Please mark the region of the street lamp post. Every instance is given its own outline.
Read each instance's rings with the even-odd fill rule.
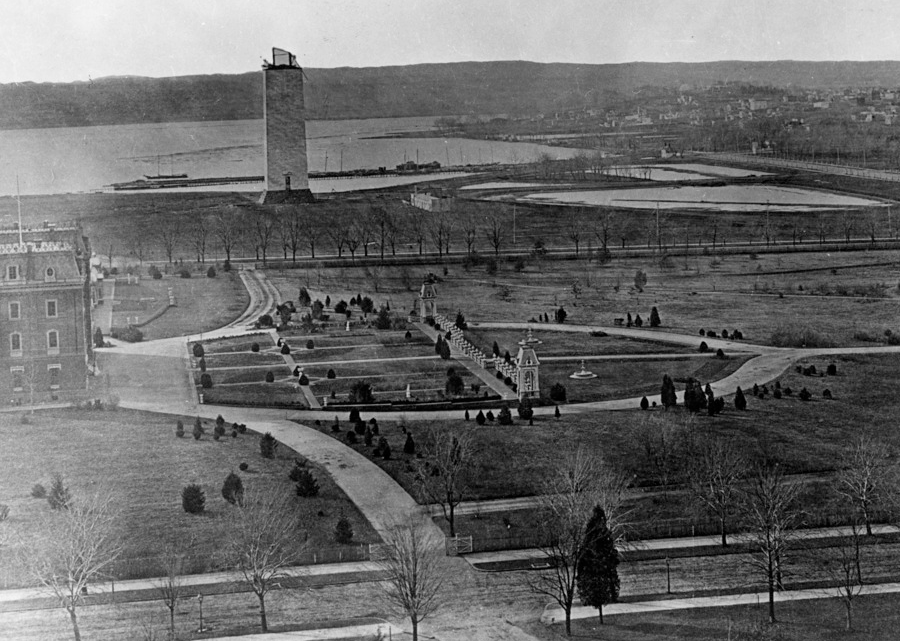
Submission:
[[[196,631],[199,633],[203,633],[209,630],[209,628],[205,628],[203,624],[203,616],[202,611],[203,595],[198,593],[197,598],[199,606],[199,629]]]

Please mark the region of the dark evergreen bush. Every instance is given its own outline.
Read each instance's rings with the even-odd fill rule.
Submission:
[[[804,387],[803,387],[798,395],[799,398],[803,401],[809,401],[811,398],[811,393]]]
[[[345,434],[345,439],[349,445],[356,444],[357,440],[357,436],[356,432],[352,430],[348,430]]]
[[[532,418],[534,414],[534,411],[531,399],[527,397],[523,397],[517,409],[518,416],[524,420],[528,420]]]
[[[60,474],[57,473],[52,476],[51,486],[47,495],[47,500],[49,505],[52,510],[57,510],[68,509],[72,499],[69,488],[64,484],[64,480]]]
[[[180,419],[176,421],[176,426],[175,433],[178,438],[184,437],[185,432],[183,423]]]
[[[504,405],[499,411],[497,416],[497,420],[500,425],[511,425],[513,421],[512,420],[512,415],[509,407]]]
[[[643,321],[640,315],[638,314],[637,313],[634,319],[634,325],[639,328],[643,326]]]
[[[207,271],[207,277],[210,278],[214,278],[217,276],[217,272],[213,266],[210,266]]]
[[[486,419],[490,422],[492,422],[495,420],[495,416],[491,410],[487,410],[489,411],[485,414]]]
[[[202,372],[206,372],[206,365],[205,358],[200,358],[200,359],[198,363],[199,370]]]
[[[354,535],[351,524],[347,518],[342,515],[338,520],[335,527],[335,542],[341,545],[347,545],[352,543],[353,537]]]
[[[329,369],[326,375],[327,380],[328,379],[335,379],[336,377],[335,371],[333,369]]]
[[[196,358],[200,358],[204,356],[204,346],[200,343],[194,343],[192,349],[193,356]]]
[[[374,403],[375,399],[371,385],[366,381],[356,381],[351,387],[349,393],[349,402],[354,403],[367,404]]]
[[[194,484],[183,487],[182,494],[182,505],[185,512],[192,514],[198,514],[203,512],[205,508],[205,494],[201,486]]]
[[[776,399],[781,399],[783,394],[781,389],[775,389],[773,392],[773,397]]]
[[[260,351],[260,347],[258,343],[254,342],[251,346],[251,352],[252,352],[256,353]]]
[[[406,330],[404,337],[406,341],[411,340],[412,336],[411,332],[408,330]]]
[[[479,411],[475,418],[476,423],[480,426],[484,425],[486,420],[485,416],[482,410],[479,410]]]
[[[308,339],[306,343],[306,349],[310,350],[314,349],[314,343],[312,339]]]
[[[265,382],[269,383],[273,383],[275,379],[274,374],[272,371],[267,371],[265,375]]]
[[[201,388],[208,389],[213,387],[213,382],[210,373],[202,373],[200,378]]]
[[[715,338],[717,335],[715,331],[713,330],[707,330],[707,334],[706,332],[707,337]]]
[[[835,363],[830,363],[827,367],[826,371],[827,375],[831,376],[835,376],[837,373],[837,368]]]
[[[651,308],[650,319],[650,328],[660,327],[660,319],[657,308],[655,306]]]
[[[275,457],[275,453],[278,446],[278,441],[272,435],[270,432],[266,432],[260,439],[260,453],[265,458],[271,459]]]
[[[242,481],[240,477],[232,471],[227,476],[223,484],[221,491],[223,498],[231,504],[241,506],[243,503],[244,490]]]
[[[205,432],[204,428],[200,419],[197,417],[194,422],[192,433],[195,440],[199,440]]]
[[[832,392],[828,389],[824,389],[822,394],[824,399],[832,399],[833,397]]]
[[[741,411],[746,410],[747,402],[742,389],[738,386],[736,390],[734,401],[735,408]]]
[[[567,392],[565,386],[558,382],[553,384],[550,389],[549,394],[550,399],[556,402],[565,402],[567,398]]]
[[[270,328],[274,326],[274,321],[271,315],[265,314],[259,318],[258,322],[260,327],[265,328]]]
[[[641,410],[647,410],[649,407],[649,402],[646,396],[643,396],[640,402],[640,406]]]
[[[245,462],[241,462],[239,465],[239,470],[242,471],[247,471],[249,467],[247,463]]]
[[[725,359],[726,356],[724,352],[720,347],[716,352],[716,357],[720,359]]]
[[[701,336],[705,336],[706,334],[706,333],[705,329],[701,328],[699,331],[699,335]]]
[[[296,493],[299,497],[309,498],[317,496],[320,490],[319,485],[314,475],[308,470],[301,467],[295,487]]]
[[[310,381],[309,382],[309,378],[304,374],[301,374],[298,381],[299,385],[304,386],[308,386]]]
[[[705,353],[709,351],[709,347],[705,341],[702,341],[699,346],[698,351],[702,353]]]
[[[373,431],[370,426],[366,426],[363,436],[365,446],[371,447],[373,440]]]
[[[416,446],[413,438],[411,433],[407,433],[407,437],[404,444],[403,450],[405,454],[410,455],[414,455],[416,450]]]

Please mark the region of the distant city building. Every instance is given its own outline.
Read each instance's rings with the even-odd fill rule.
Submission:
[[[58,227],[46,224],[38,229],[0,229],[0,313],[4,326],[0,374],[0,399],[6,399],[6,404],[25,404],[75,398],[85,394],[91,352],[91,305],[98,297],[94,290],[97,282],[91,277],[88,242],[78,226]]]
[[[768,109],[769,105],[767,100],[764,100],[751,98],[748,105],[750,110],[753,111]]]
[[[298,65],[294,54],[274,47],[272,53],[272,62],[263,62],[265,136],[264,140],[265,172],[266,189],[261,200],[265,204],[289,202],[309,202],[314,200],[309,189],[303,82],[303,69]]]

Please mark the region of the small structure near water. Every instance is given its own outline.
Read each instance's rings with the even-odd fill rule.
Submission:
[[[586,380],[593,379],[597,378],[597,375],[590,371],[586,369],[584,360],[582,360],[580,370],[575,372],[569,376],[570,379],[581,380]]]

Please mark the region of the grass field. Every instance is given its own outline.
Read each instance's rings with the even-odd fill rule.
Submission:
[[[611,336],[595,336],[554,331],[535,323],[533,337],[542,342],[537,348],[542,356],[581,356],[686,353],[688,348],[662,343]],[[518,350],[518,344],[524,337],[524,332],[517,330],[471,328],[465,331],[465,338],[488,355],[492,355],[493,342],[497,342],[502,357],[507,350],[514,359]]]
[[[122,574],[151,572],[155,576],[155,558],[167,541],[197,539],[191,571],[208,571],[219,567],[223,520],[231,506],[220,496],[221,483],[232,470],[242,477],[245,488],[294,493],[287,476],[297,454],[281,446],[275,459],[263,459],[259,453],[258,436],[251,431],[232,439],[229,428],[226,437],[214,442],[211,422],[206,422],[206,434],[198,442],[191,437],[192,419],[184,418],[186,437],[179,439],[174,436],[174,418],[129,411],[99,412],[68,410],[35,413],[25,425],[16,414],[0,414],[0,432],[8,446],[0,451],[0,502],[10,505],[10,518],[6,524],[12,542],[0,550],[0,585],[20,583],[21,578],[10,560],[26,543],[41,514],[49,509],[46,502],[29,497],[33,484],[40,483],[49,489],[52,473],[61,473],[74,496],[107,488],[122,511],[116,528],[125,548],[119,568]],[[377,541],[371,526],[322,470],[315,470],[322,492],[314,499],[296,499],[296,509],[300,512],[311,548],[333,548],[334,525],[342,512],[351,520],[357,542]],[[181,488],[191,483],[201,484],[206,494],[206,513],[189,516],[181,507]],[[238,470],[239,463],[247,461],[249,468],[245,473]],[[303,536],[298,536],[297,545],[302,545]]]
[[[572,621],[572,637],[566,636],[563,625],[544,626],[537,624],[522,626],[531,634],[546,641],[562,641],[566,639],[594,639],[598,641],[662,641],[672,639],[682,639],[696,641],[719,641],[726,638],[735,641],[821,641],[841,640],[890,641],[897,638],[897,627],[900,623],[900,597],[893,595],[860,596],[854,602],[854,631],[846,632],[844,607],[838,599],[818,599],[781,604],[777,606],[778,623],[771,627],[767,622],[765,605],[682,610],[666,612],[645,612],[638,615],[605,616],[606,624],[601,626],[596,618]]]

